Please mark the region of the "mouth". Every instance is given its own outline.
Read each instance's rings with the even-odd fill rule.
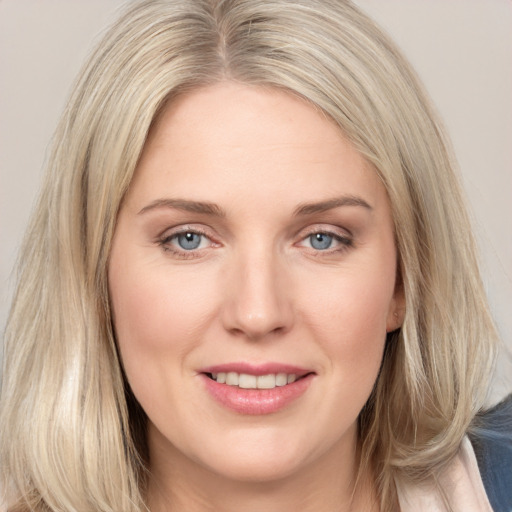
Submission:
[[[295,382],[311,374],[311,371],[302,375],[298,375],[294,373],[272,373],[261,375],[255,375],[247,373],[240,373],[231,371],[229,372],[208,372],[204,374],[212,380],[220,384],[224,384],[242,389],[273,389],[277,387],[282,387]]]
[[[261,415],[278,412],[299,399],[304,395],[312,383],[316,374],[315,372],[288,365],[275,364],[253,365],[245,363],[234,363],[205,368],[199,372],[209,395],[219,404],[237,413],[247,415]]]

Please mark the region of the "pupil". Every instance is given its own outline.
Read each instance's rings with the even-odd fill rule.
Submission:
[[[310,237],[310,242],[312,247],[318,250],[323,250],[327,249],[331,246],[333,237],[327,234],[323,233],[316,233]]]
[[[196,249],[199,247],[201,240],[201,235],[196,233],[189,232],[178,235],[178,242],[181,248],[187,250],[191,250]]]

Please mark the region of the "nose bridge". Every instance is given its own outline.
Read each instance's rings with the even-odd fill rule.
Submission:
[[[237,255],[231,270],[232,274],[230,282],[231,292],[225,306],[225,325],[228,330],[235,333],[243,334],[250,339],[259,339],[271,333],[284,332],[289,329],[293,320],[293,310],[292,305],[287,295],[284,265],[277,254],[269,248],[262,247],[258,248],[252,247],[245,250]]]

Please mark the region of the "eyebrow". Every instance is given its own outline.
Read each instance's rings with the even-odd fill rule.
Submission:
[[[166,198],[164,199],[157,199],[141,209],[138,213],[139,215],[155,209],[164,208],[171,208],[194,213],[218,216],[219,217],[225,217],[225,212],[217,205],[213,203],[207,202],[193,201],[181,199],[176,199]]]
[[[338,197],[319,202],[305,203],[298,206],[294,213],[295,216],[309,215],[323,212],[340,207],[349,206],[355,206],[362,207],[371,211],[373,208],[363,199],[356,196],[348,195],[346,196]]]
[[[224,217],[226,216],[224,210],[214,203],[195,201],[181,199],[161,198],[153,201],[138,212],[139,215],[155,209],[164,208],[171,208],[194,213]],[[356,196],[349,195],[330,199],[320,202],[304,203],[298,206],[294,212],[294,216],[304,216],[323,212],[340,207],[347,206],[356,206],[365,208],[369,210],[374,209],[363,199]]]

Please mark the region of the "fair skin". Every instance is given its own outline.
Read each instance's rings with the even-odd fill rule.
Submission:
[[[367,473],[355,493],[354,482],[357,469],[357,418],[373,387],[380,365],[387,333],[399,327],[403,298],[396,288],[396,254],[389,200],[377,175],[332,122],[304,101],[285,92],[225,82],[187,93],[168,105],[152,130],[118,218],[109,265],[109,284],[117,339],[127,379],[147,415],[151,475],[147,497],[152,510],[250,512],[377,510],[372,480]],[[251,374],[296,373],[296,381],[271,389],[245,389],[212,380],[213,373],[227,368],[255,379]]]

